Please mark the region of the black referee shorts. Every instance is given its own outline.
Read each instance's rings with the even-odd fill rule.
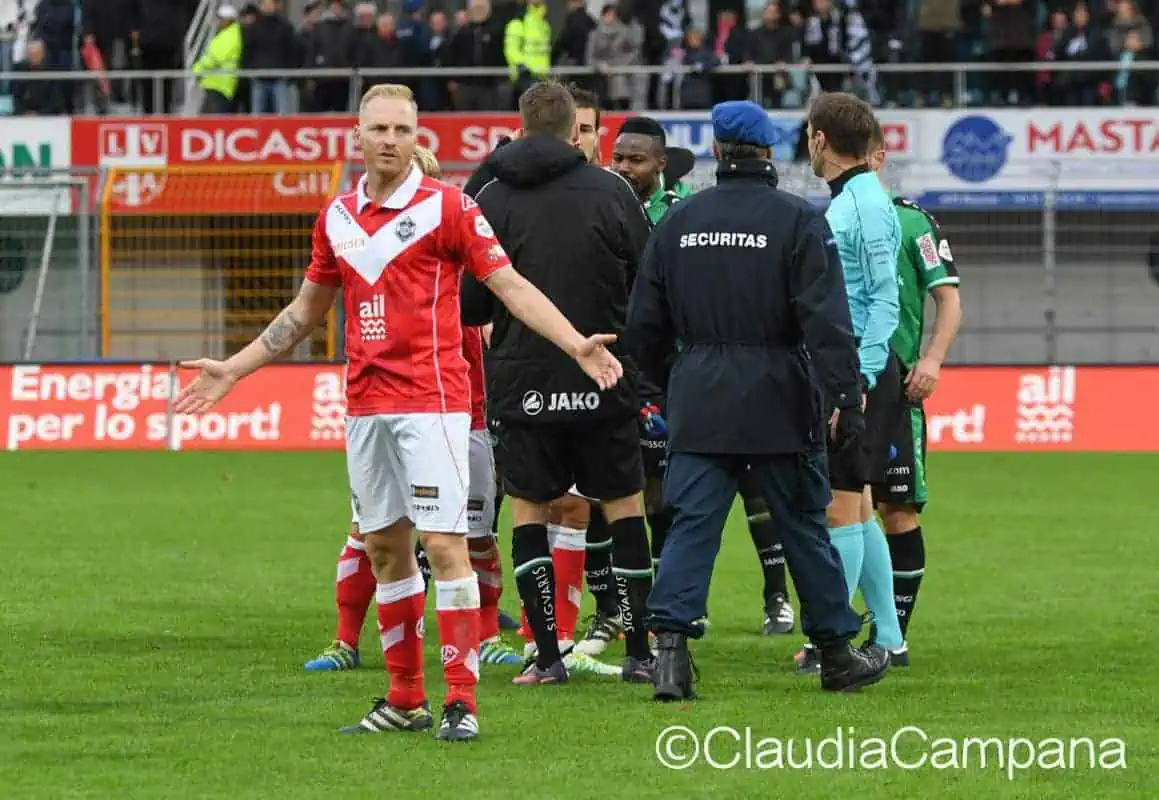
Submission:
[[[581,495],[601,500],[615,500],[636,494],[644,489],[644,475],[638,422],[634,416],[622,420],[582,424],[517,425],[504,422],[495,425],[496,441],[495,456],[506,494],[534,503],[546,503],[561,497],[575,486]]]
[[[835,450],[830,442],[829,455],[830,487],[835,491],[860,492],[868,485],[883,482],[888,458],[888,441],[896,429],[904,408],[904,400],[900,362],[891,350],[885,369],[878,377],[874,388],[868,394],[865,412],[866,429],[857,441],[848,443],[839,450]]]

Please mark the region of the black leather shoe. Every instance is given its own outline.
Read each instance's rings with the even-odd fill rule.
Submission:
[[[848,643],[834,647],[823,648],[821,652],[821,684],[823,690],[838,692],[853,691],[873,684],[881,680],[889,670],[890,662],[889,654],[886,650],[875,645],[868,645],[855,649]]]
[[[696,697],[692,687],[694,676],[694,668],[687,646],[687,637],[681,633],[663,632],[657,634],[656,649],[656,663],[652,677],[654,689],[654,700],[668,702],[690,699]]]

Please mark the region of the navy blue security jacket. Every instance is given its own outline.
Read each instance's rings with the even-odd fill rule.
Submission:
[[[643,372],[666,389],[666,414],[672,451],[724,455],[753,455],[804,452],[823,438],[824,420],[830,407],[849,407],[860,402],[858,359],[841,265],[831,230],[822,212],[803,199],[777,189],[775,168],[766,160],[724,161],[718,166],[718,184],[681,201],[656,226],[645,250],[629,305],[626,340]],[[667,363],[675,341],[680,345],[669,373]]]

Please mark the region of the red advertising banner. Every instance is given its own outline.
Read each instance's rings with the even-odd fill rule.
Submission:
[[[7,450],[43,449],[80,450],[137,449],[302,450],[343,448],[343,367],[336,365],[273,365],[246,379],[213,411],[197,417],[172,415],[169,402],[180,382],[192,376],[163,364],[71,366],[21,365],[0,367],[0,417]],[[1159,367],[949,367],[944,370],[936,393],[927,404],[927,430],[931,451],[1042,451],[1159,452],[1159,426],[1138,426],[1135,416],[1124,412],[1121,398],[1159,394]]]
[[[333,164],[361,159],[353,115],[336,116],[232,117],[76,118],[72,121],[72,164],[76,167],[121,168],[109,190],[110,207],[121,213],[245,213],[262,212],[313,213],[331,190]],[[423,114],[417,139],[450,168],[449,179],[465,182],[464,164],[477,164],[490,152],[500,138],[512,135],[519,126],[517,114],[447,114]],[[606,114],[601,128],[616,130],[627,114]],[[232,186],[228,175],[205,175],[222,167],[235,167]],[[610,149],[610,137],[604,136],[605,149]]]
[[[179,371],[166,364],[119,364],[115,365],[17,365],[0,367],[0,422],[3,426],[6,449],[142,450],[159,449],[182,450],[341,449],[343,443],[344,387],[342,366],[296,365],[272,365],[241,384],[211,412],[197,416],[172,414],[170,406],[182,379],[188,380],[194,373]]]
[[[117,169],[109,186],[109,207],[118,213],[314,213],[331,190],[337,163],[360,161],[354,115],[226,117],[75,118],[71,120],[71,160],[73,167]],[[502,113],[434,113],[420,115],[419,142],[431,149],[443,164],[447,182],[464,183],[471,167],[489,155],[500,138],[512,135],[519,126],[518,115]],[[655,114],[667,132],[669,145],[689,149],[697,159],[711,159],[712,127],[708,112],[667,112]],[[790,158],[802,120],[796,112],[772,116],[779,141],[773,152],[776,158]],[[889,152],[909,155],[913,150],[913,130],[910,121],[900,118],[882,121]],[[608,112],[601,117],[601,153],[605,164],[610,159],[614,133],[630,114]]]

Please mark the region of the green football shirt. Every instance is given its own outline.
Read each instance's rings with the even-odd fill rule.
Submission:
[[[937,286],[959,285],[960,281],[949,244],[933,216],[911,200],[894,197],[894,201],[902,231],[902,242],[898,258],[899,321],[890,341],[891,347],[908,369],[913,367],[920,358],[924,327],[924,318],[926,295]]]
[[[660,187],[643,204],[644,210],[654,227],[675,203],[693,194],[683,183],[678,181],[670,189],[666,185],[664,176],[660,175]]]

